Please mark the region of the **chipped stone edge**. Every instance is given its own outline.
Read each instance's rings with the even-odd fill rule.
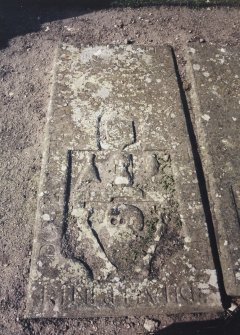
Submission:
[[[219,201],[214,201],[214,196],[217,192],[217,187],[213,172],[214,171],[212,158],[209,152],[209,144],[208,144],[203,121],[200,117],[198,119],[197,116],[201,115],[202,108],[197,91],[197,88],[193,68],[193,64],[191,54],[191,48],[188,48],[186,54],[187,63],[186,64],[186,75],[192,86],[189,95],[192,111],[190,111],[193,122],[194,128],[196,128],[196,134],[198,141],[199,152],[202,159],[203,167],[206,180],[207,191],[209,195],[210,207],[213,214],[213,222],[219,256],[223,274],[224,284],[227,294],[231,296],[240,296],[240,285],[237,284],[234,271],[228,267],[232,263],[229,248],[224,243],[227,234],[224,222],[221,215],[221,207]],[[205,142],[205,145],[200,144]]]
[[[53,111],[52,105],[53,103],[53,98],[55,94],[56,87],[55,85],[55,81],[57,73],[56,69],[57,67],[57,61],[60,51],[61,40],[59,41],[54,52],[53,63],[51,74],[51,81],[49,86],[50,88],[50,97],[47,109],[45,126],[43,132],[42,155],[41,170],[39,180],[39,184],[37,196],[37,205],[36,214],[32,228],[33,234],[31,246],[32,246],[32,251],[30,265],[30,270],[28,280],[28,286],[26,292],[27,292],[26,301],[26,305],[23,317],[27,318],[31,317],[31,313],[29,309],[29,303],[31,300],[31,290],[32,280],[34,269],[33,263],[35,262],[36,248],[37,244],[33,242],[37,241],[37,233],[39,229],[37,222],[39,222],[41,210],[40,212],[40,195],[43,188],[46,166],[47,168],[48,155],[50,143],[50,138],[49,123],[51,119]]]
[[[195,305],[195,308],[191,305],[183,307],[179,307],[177,303],[174,307],[173,304],[171,307],[159,306],[156,312],[156,307],[148,308],[150,307],[142,308],[137,308],[135,311],[134,308],[127,310],[123,308],[118,310],[113,309],[111,310],[103,311],[95,310],[94,312],[84,311],[81,312],[77,311],[71,314],[71,316],[64,314],[57,315],[53,312],[46,314],[37,315],[33,312],[27,314],[24,318],[27,319],[34,319],[38,320],[45,319],[53,319],[58,320],[63,319],[81,319],[104,318],[108,318],[133,317],[145,317],[150,316],[169,315],[192,314],[194,322],[195,318],[194,314],[204,313],[202,314],[210,313],[214,313],[214,314],[223,312],[223,308],[218,308],[204,305],[201,307]]]

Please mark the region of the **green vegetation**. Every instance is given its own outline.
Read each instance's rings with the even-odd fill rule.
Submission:
[[[153,218],[152,220],[148,221],[146,221],[147,229],[146,235],[142,237],[143,247],[147,245],[154,240],[154,235],[156,231],[156,225],[159,219],[160,218]]]

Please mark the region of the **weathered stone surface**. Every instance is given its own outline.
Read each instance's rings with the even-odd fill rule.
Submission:
[[[88,47],[80,49],[75,46],[63,44],[60,48],[55,80],[55,85],[49,117],[34,240],[27,308],[27,316],[38,317],[70,317],[153,314],[162,312],[169,313],[205,311],[221,309],[220,297],[196,175],[170,49],[166,48],[114,47]]]
[[[215,229],[216,233],[221,263],[222,263],[225,287],[228,294],[235,296],[240,295],[240,186],[240,176],[239,172],[240,160],[240,62],[239,51],[212,47],[196,47],[194,44],[190,51],[192,63],[189,67],[189,71],[190,79],[193,85],[191,92],[194,120],[204,166],[205,170],[205,175],[208,185]]]

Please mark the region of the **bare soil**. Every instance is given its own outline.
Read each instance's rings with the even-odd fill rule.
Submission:
[[[24,320],[25,299],[29,273],[32,242],[32,236],[36,206],[36,200],[41,163],[42,146],[46,113],[48,107],[55,51],[62,38],[69,40],[73,37],[83,44],[116,44],[133,43],[143,45],[156,45],[169,44],[174,47],[183,79],[185,70],[185,55],[189,42],[210,43],[223,47],[240,44],[240,10],[235,8],[216,8],[192,9],[185,7],[155,7],[136,9],[82,9],[78,7],[21,5],[21,1],[8,1],[0,4],[0,103],[0,191],[1,195],[0,210],[0,335],[26,335],[39,334],[43,335],[104,334],[146,334],[144,327],[145,317],[108,318],[77,320]],[[199,322],[202,320],[214,320],[220,316],[205,314],[207,315],[153,316],[160,321],[159,329],[161,334],[223,334],[222,321]],[[231,331],[226,329],[226,334],[237,334],[240,327],[239,323],[231,326]],[[200,320],[196,323],[175,325],[180,321],[184,321]],[[163,328],[173,323],[173,327]],[[187,89],[189,83],[185,83]]]

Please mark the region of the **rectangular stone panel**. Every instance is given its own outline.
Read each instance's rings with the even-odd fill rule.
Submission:
[[[210,196],[210,200],[221,263],[223,272],[225,288],[228,295],[236,296],[240,296],[240,191],[240,176],[239,172],[240,160],[240,63],[239,50],[235,49],[200,46],[193,45],[190,51],[190,56],[188,70],[190,80],[192,84],[191,95],[193,118],[200,149],[206,179]]]
[[[34,239],[26,316],[31,317],[85,317],[216,311],[221,309],[221,301],[198,184],[175,73],[171,50],[167,48],[149,48],[126,46],[77,47],[76,45],[62,44],[59,51],[53,94],[49,114]]]

